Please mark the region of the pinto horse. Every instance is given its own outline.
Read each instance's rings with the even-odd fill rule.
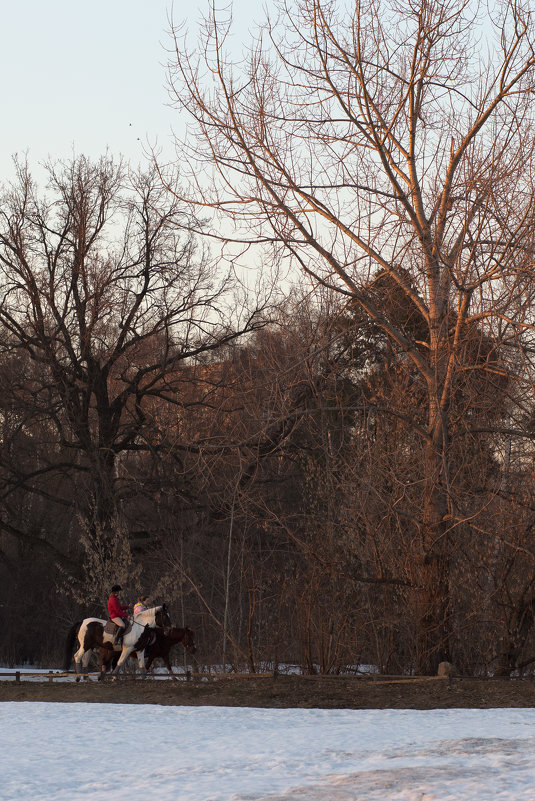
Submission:
[[[135,650],[138,656],[138,664],[143,676],[146,672],[144,650],[152,638],[152,631],[157,626],[163,627],[170,624],[170,618],[165,605],[145,610],[138,615],[131,623],[131,627],[124,633],[122,645],[114,645],[110,636],[104,630],[107,621],[96,618],[88,618],[72,626],[67,636],[66,647],[65,670],[69,669],[74,646],[77,640],[79,646],[74,656],[75,669],[77,674],[85,671],[94,648],[100,648],[101,666],[99,680],[103,679],[116,653],[120,654],[114,669],[112,673],[116,674],[129,655]],[[77,681],[81,678],[77,675]]]
[[[154,660],[158,658],[162,659],[169,673],[173,679],[178,681],[172,670],[169,655],[171,647],[181,642],[187,653],[194,655],[196,650],[193,630],[188,627],[183,628],[169,627],[170,628],[154,629],[155,640],[145,647],[145,667],[148,672]],[[130,658],[136,658],[136,653],[135,651],[130,654]]]

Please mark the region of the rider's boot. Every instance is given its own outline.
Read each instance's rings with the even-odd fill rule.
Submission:
[[[122,646],[122,642],[125,630],[123,627],[119,627],[114,640],[114,645],[117,645]]]

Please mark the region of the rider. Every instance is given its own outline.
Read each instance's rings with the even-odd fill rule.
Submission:
[[[122,605],[118,597],[118,593],[122,591],[121,585],[114,585],[111,590],[111,593],[108,600],[108,613],[110,618],[119,628],[115,638],[115,644],[121,644],[125,629],[125,613],[130,609],[130,605]]]
[[[133,611],[134,618],[140,613],[147,609],[146,602],[149,596],[144,595],[140,595],[137,601],[134,606]]]

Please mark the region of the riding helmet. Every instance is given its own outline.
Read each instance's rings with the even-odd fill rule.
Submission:
[[[116,584],[112,586],[111,591],[113,593],[117,592],[122,591],[122,587],[121,586]]]

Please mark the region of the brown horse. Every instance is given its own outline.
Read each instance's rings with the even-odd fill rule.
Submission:
[[[188,654],[195,654],[196,650],[194,639],[194,632],[188,627],[183,628],[173,627],[167,628],[157,628],[152,630],[154,637],[154,641],[146,646],[145,651],[145,667],[148,672],[154,660],[159,658],[163,660],[168,672],[174,680],[178,680],[172,670],[169,654],[172,646],[181,642]],[[136,652],[132,652],[131,657],[136,658]]]

